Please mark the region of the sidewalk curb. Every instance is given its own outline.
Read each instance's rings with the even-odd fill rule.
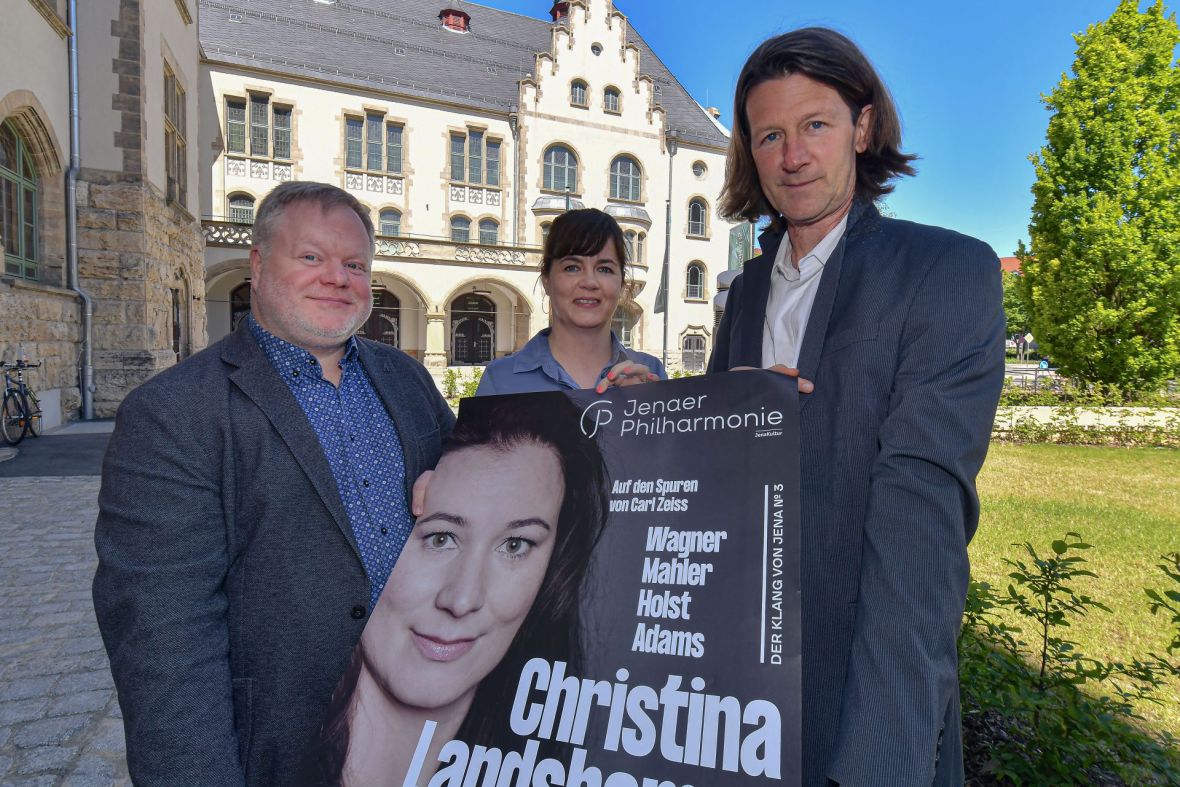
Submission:
[[[11,447],[0,447],[0,462],[2,462],[15,458],[19,453],[18,449]]]

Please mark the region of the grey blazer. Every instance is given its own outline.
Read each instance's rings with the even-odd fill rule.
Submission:
[[[1003,377],[1005,330],[998,259],[981,241],[942,229],[882,218],[871,204],[857,200],[850,214],[846,235],[827,261],[800,353],[800,375],[815,382],[815,393],[800,396],[801,448],[803,715],[803,784],[822,785],[829,779],[845,785],[949,785],[963,782],[956,643],[969,575],[967,544],[979,522],[975,478],[985,456]],[[761,240],[762,255],[748,262],[731,287],[708,369],[713,373],[741,365],[759,366],[771,269],[781,236],[767,234]]]
[[[95,540],[100,561],[93,588],[96,613],[110,660],[124,719],[130,774],[138,785],[290,785],[299,756],[322,719],[332,691],[367,620],[370,586],[330,469],[314,431],[294,397],[243,324],[233,334],[134,390],[123,402],[105,459]],[[454,418],[423,367],[397,349],[360,339],[359,357],[396,426],[406,458],[407,485],[436,462]]]

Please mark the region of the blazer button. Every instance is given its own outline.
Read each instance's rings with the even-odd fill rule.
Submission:
[[[352,608],[351,613],[351,617],[354,619],[359,620],[365,617],[366,613],[366,607],[359,605],[357,605]]]

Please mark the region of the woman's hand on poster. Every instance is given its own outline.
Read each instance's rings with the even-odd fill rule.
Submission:
[[[814,392],[814,384],[810,381],[804,378],[799,377],[799,370],[795,368],[787,367],[781,364],[777,364],[769,367],[765,370],[774,372],[797,379],[799,393],[808,394]],[[758,367],[744,366],[737,366],[730,369],[730,371],[738,371],[753,370]]]
[[[613,366],[597,385],[596,392],[601,394],[611,387],[624,387],[649,382],[657,381],[659,377],[643,364],[630,361],[624,361]]]

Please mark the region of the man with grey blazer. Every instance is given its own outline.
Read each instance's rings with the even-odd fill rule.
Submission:
[[[292,783],[299,757],[323,718],[329,698],[410,530],[409,482],[434,465],[454,419],[423,367],[396,349],[353,336],[370,314],[374,231],[367,211],[350,195],[332,185],[290,182],[275,188],[259,205],[250,259],[252,311],[230,336],[138,387],[123,402],[105,460],[96,535],[99,562],[93,599],[123,711],[130,775],[138,785],[283,785]]]
[[[807,785],[952,785],[964,781],[955,647],[968,583],[967,544],[979,522],[975,478],[984,459],[1003,377],[1004,323],[998,258],[987,245],[951,231],[883,218],[872,204],[898,175],[913,175],[912,156],[901,153],[900,124],[887,88],[855,44],[832,30],[808,27],[767,40],[751,55],[739,78],[722,214],[752,221],[769,216],[770,228],[761,238],[762,255],[747,262],[728,293],[708,371],[775,366],[814,383],[814,391],[800,396],[801,500],[803,783]]]

